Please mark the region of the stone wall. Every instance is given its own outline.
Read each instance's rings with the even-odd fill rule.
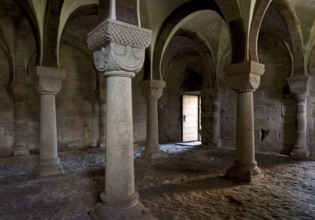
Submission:
[[[261,82],[259,87],[254,94],[255,137],[256,150],[268,153],[288,153],[294,144],[296,138],[295,115],[296,105],[295,100],[289,90],[286,78],[290,77],[292,71],[291,60],[289,53],[281,41],[271,40],[276,38],[268,36],[269,37],[260,37],[259,46],[259,54],[261,63],[265,64],[265,73],[261,78]],[[221,75],[220,86],[221,108],[221,125],[222,147],[235,147],[236,111],[236,93],[231,90],[224,80],[224,75]]]
[[[12,150],[14,143],[14,133],[15,129],[14,120],[14,107],[13,102],[10,98],[7,92],[6,87],[9,81],[10,73],[9,64],[2,50],[0,48],[0,107],[1,105],[0,112],[0,156],[8,156],[12,154]]]
[[[66,77],[63,81],[61,91],[57,94],[56,99],[57,128],[58,142],[58,146],[59,150],[67,150],[90,147],[96,147],[99,136],[99,108],[96,94],[97,82],[97,73],[94,67],[91,56],[90,56],[71,46],[67,45],[61,45],[60,50],[60,67],[66,69]],[[0,112],[0,157],[13,155],[15,143],[15,124],[14,105],[13,101],[9,95],[5,86],[8,82],[9,78],[9,67],[5,57],[0,49],[1,82],[2,86],[0,89],[0,103],[1,107]],[[26,145],[32,154],[39,152],[39,96],[35,90],[35,85],[36,77],[32,68],[35,64],[35,58],[33,58],[29,65],[28,72],[28,78],[26,83],[30,84],[30,89],[24,105],[21,111],[23,128],[23,137],[21,137],[21,143]],[[143,145],[146,138],[146,101],[142,94],[139,84],[143,77],[143,70],[133,80],[133,104],[134,126],[134,142],[138,145]]]
[[[142,145],[145,143],[146,139],[146,130],[147,110],[147,103],[142,93],[141,86],[140,88],[140,83],[143,79],[143,68],[142,71],[135,76],[136,77],[132,79],[132,85],[133,89],[132,91],[133,111],[133,121],[134,139],[134,143],[137,145]]]
[[[60,67],[66,69],[66,76],[62,84],[62,89],[57,95],[56,99],[57,117],[57,122],[58,142],[60,149],[89,147],[89,146],[97,146],[98,135],[98,103],[96,97],[96,74],[91,58],[71,46],[67,46],[63,45],[60,50]]]
[[[194,54],[181,54],[178,56],[174,57],[164,69],[164,79],[166,82],[166,86],[163,91],[163,95],[159,101],[159,133],[160,143],[167,143],[182,142],[182,95],[187,92],[201,92],[203,85],[202,79],[206,71],[206,68],[202,59]],[[205,114],[209,109],[206,105],[211,101],[210,99],[206,100],[206,95],[208,99],[208,95],[205,91],[202,95],[206,101],[201,104],[202,113],[201,111],[202,119],[201,120],[202,125],[204,121],[210,119]]]
[[[310,93],[310,97],[308,101],[308,121],[308,132],[310,148],[312,157],[315,158],[315,47],[313,47],[312,52],[311,50],[309,61],[309,66],[308,64],[310,76],[312,76],[311,80]]]

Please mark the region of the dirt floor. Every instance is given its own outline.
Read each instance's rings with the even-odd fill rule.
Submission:
[[[297,160],[283,156],[257,155],[257,162],[264,172],[264,178],[251,184],[239,183],[228,181],[223,178],[225,170],[232,165],[234,151],[226,149],[216,149],[204,147],[196,147],[181,153],[170,153],[164,158],[151,165],[138,158],[135,159],[136,187],[143,204],[150,209],[154,216],[162,220],[207,219],[247,219],[251,220],[260,219],[315,219],[315,161],[307,160]],[[37,156],[3,158],[0,161],[0,219],[90,219],[87,213],[92,206],[96,203],[104,187],[104,158],[102,149],[89,149],[91,150],[64,152],[59,154],[65,171],[63,175],[38,179],[32,175],[32,169],[35,163]]]

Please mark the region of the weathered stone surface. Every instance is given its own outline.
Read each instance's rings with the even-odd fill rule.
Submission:
[[[147,130],[145,150],[141,153],[142,157],[150,160],[154,160],[158,158],[164,154],[160,152],[159,143],[159,139],[158,116],[158,100],[162,97],[163,90],[166,84],[165,81],[151,80],[147,80],[140,83],[142,88],[143,94],[147,101]]]
[[[131,79],[139,72],[142,67],[144,59],[144,50],[148,47],[151,40],[151,31],[124,23],[111,20],[106,20],[88,34],[88,42],[89,48],[93,50],[94,62],[97,69],[103,73],[106,78],[107,82],[106,102],[107,106],[106,113],[106,167],[105,189],[101,196],[101,203],[96,204],[90,211],[91,217],[95,219],[113,219],[142,218],[147,219],[151,216],[139,200],[138,194],[135,190],[133,152],[133,126],[132,103],[132,84]],[[129,32],[141,34],[141,39],[137,38],[133,39],[134,35],[129,36]],[[118,26],[121,31],[116,34],[115,30]],[[103,33],[101,38],[97,33]],[[148,45],[143,41],[149,41]]]
[[[37,90],[40,96],[40,138],[39,136],[40,153],[39,160],[37,164],[34,168],[35,174],[41,176],[48,176],[55,175],[63,173],[63,171],[58,154],[57,132],[56,117],[55,95],[59,92],[61,88],[62,82],[65,76],[64,70],[48,67],[44,67],[36,66],[35,70],[38,77],[37,86]]]

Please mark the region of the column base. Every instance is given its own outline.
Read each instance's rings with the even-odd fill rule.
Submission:
[[[144,207],[143,205],[139,200],[139,196],[137,192],[133,196],[125,198],[126,197],[112,197],[106,196],[103,192],[100,197],[102,202],[97,204],[90,210],[89,214],[92,219],[99,220],[129,220],[134,219],[145,220],[154,219],[154,217],[150,214],[149,210]]]
[[[166,156],[166,155],[167,154],[162,151],[149,151],[145,150],[141,152],[141,158],[143,159],[152,161],[157,159],[162,158]]]
[[[39,176],[42,177],[58,175],[63,173],[63,169],[59,158],[55,158],[57,159],[49,160],[40,160],[36,166],[34,168],[34,173]]]
[[[22,145],[18,145],[17,147],[16,145],[13,152],[14,156],[26,156],[30,155],[30,151],[29,151],[28,147]]]
[[[209,145],[211,147],[221,147],[222,145],[221,141],[219,140],[210,140]]]
[[[101,148],[105,148],[105,138],[103,139],[98,139],[97,143],[97,147]]]
[[[310,151],[306,148],[308,148],[307,146],[303,147],[299,147],[295,146],[294,147],[290,153],[290,156],[293,157],[301,158],[305,158],[310,156]]]
[[[227,170],[226,173],[225,177],[228,179],[236,181],[242,181],[251,182],[260,178],[263,177],[263,174],[260,168],[255,164],[243,164],[235,163],[232,167]]]

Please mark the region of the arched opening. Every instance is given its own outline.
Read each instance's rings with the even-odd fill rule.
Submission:
[[[165,50],[162,54],[161,61],[161,76],[166,82],[166,86],[164,90],[163,95],[159,102],[159,130],[161,143],[179,142],[187,140],[201,140],[203,144],[210,144],[213,140],[213,136],[217,133],[220,137],[220,132],[215,132],[213,124],[214,120],[219,121],[219,118],[213,119],[214,106],[213,102],[218,99],[219,87],[219,79],[224,51],[230,46],[228,30],[222,18],[216,12],[209,10],[203,10],[194,13],[188,16],[177,25],[172,36],[169,41],[165,41]],[[197,96],[193,102],[198,107],[194,107],[197,117],[195,125],[188,125],[194,128],[194,138],[190,139],[184,138],[186,119],[185,108],[183,99],[184,95]],[[216,111],[221,111],[217,108]]]

